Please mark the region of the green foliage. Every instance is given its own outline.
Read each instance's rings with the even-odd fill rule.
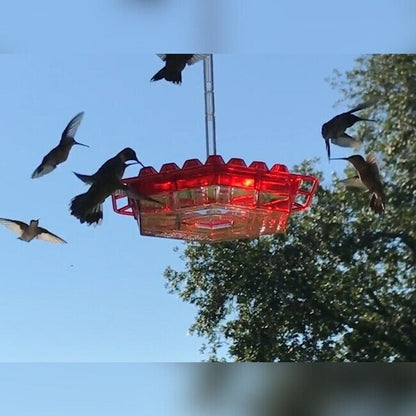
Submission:
[[[227,353],[227,358],[239,361],[416,361],[416,187],[415,183],[416,161],[416,55],[372,55],[358,58],[354,69],[344,74],[336,74],[332,82],[350,102],[376,101],[375,105],[366,110],[369,117],[377,119],[378,123],[361,123],[357,134],[363,139],[366,152],[376,151],[381,160],[380,167],[385,183],[387,199],[386,213],[378,217],[368,209],[369,196],[361,191],[347,190],[336,181],[331,188],[319,187],[311,210],[291,218],[287,234],[218,244],[188,244],[184,252],[185,271],[178,272],[168,268],[165,272],[168,289],[186,301],[196,305],[198,312],[190,331],[206,338],[210,359],[215,360]],[[321,177],[322,173],[316,170],[316,161],[307,161],[293,170]]]

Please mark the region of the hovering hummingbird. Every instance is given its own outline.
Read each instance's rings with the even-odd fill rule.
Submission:
[[[91,185],[104,176],[108,175],[108,173],[115,174],[120,181],[124,173],[125,168],[131,164],[125,164],[126,161],[132,160],[144,167],[144,165],[137,158],[136,154],[134,150],[130,148],[125,148],[115,156],[104,163],[94,174],[90,175],[86,175],[73,172],[80,180],[89,185]]]
[[[80,220],[81,223],[93,224],[97,224],[103,219],[103,212],[102,205],[106,198],[117,191],[121,191],[138,199],[141,198],[159,202],[150,198],[140,195],[121,182],[122,177],[126,167],[132,165],[125,162],[132,160],[142,165],[138,159],[134,150],[130,148],[125,148],[114,157],[105,162],[94,175],[84,175],[73,172],[75,175],[85,183],[91,185],[88,191],[73,198],[70,205],[71,214]]]
[[[366,189],[371,193],[370,207],[375,213],[379,214],[384,212],[385,208],[385,195],[374,153],[367,155],[366,161],[361,155],[353,155],[346,158],[334,158],[330,160],[347,160],[353,165],[357,172],[356,176],[342,180],[347,187],[357,187],[362,189]]]
[[[164,78],[166,80],[176,84],[182,84],[182,70],[185,68],[186,64],[191,65],[197,62],[206,56],[203,54],[156,54],[165,62],[165,66],[152,77],[150,81],[156,81]]]
[[[0,218],[0,224],[4,225],[19,236],[18,239],[24,241],[29,242],[35,238],[46,241],[54,243],[66,243],[66,241],[44,228],[38,226],[39,219],[35,220],[31,220],[29,225],[21,221],[8,219],[4,218]]]
[[[361,142],[346,133],[345,130],[359,121],[370,121],[374,122],[375,120],[363,118],[354,115],[353,113],[366,108],[374,103],[362,103],[351,110],[337,115],[327,122],[322,125],[321,134],[325,140],[328,159],[330,159],[330,139],[332,143],[342,147],[351,147],[357,149],[361,147]]]
[[[43,158],[42,162],[35,170],[32,175],[32,178],[37,178],[49,173],[55,169],[57,165],[62,163],[67,160],[70,151],[73,145],[79,145],[87,147],[90,146],[75,141],[74,137],[83,117],[84,112],[80,112],[70,121],[62,133],[60,143],[54,148]]]

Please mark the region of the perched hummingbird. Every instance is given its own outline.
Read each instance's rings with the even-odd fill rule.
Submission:
[[[334,158],[330,160],[346,160],[352,163],[358,174],[352,178],[348,178],[343,181],[346,186],[351,187],[356,187],[368,190],[371,194],[370,207],[377,214],[383,213],[385,209],[385,195],[378,168],[375,155],[372,153],[367,156],[366,161],[361,155],[353,155],[346,158]]]
[[[150,81],[156,81],[164,78],[166,80],[176,84],[182,84],[182,70],[185,68],[186,64],[191,65],[204,58],[205,54],[156,54],[165,62],[165,66],[152,77]]]
[[[362,118],[352,114],[355,112],[367,108],[374,103],[362,103],[351,110],[337,115],[327,122],[323,124],[321,132],[322,136],[325,140],[328,159],[330,159],[330,139],[332,143],[342,147],[351,147],[357,149],[361,147],[361,142],[346,133],[345,130],[359,121],[374,121],[376,120]]]
[[[21,221],[8,219],[4,218],[0,218],[0,224],[4,225],[19,236],[18,239],[24,241],[29,242],[35,238],[46,241],[54,243],[66,243],[66,241],[44,228],[38,226],[39,219],[35,220],[31,220],[29,225]]]
[[[70,151],[73,145],[79,145],[87,147],[90,146],[75,141],[74,137],[83,117],[84,112],[80,112],[69,122],[62,134],[59,144],[54,148],[43,158],[42,162],[35,170],[32,175],[32,178],[37,178],[53,171],[57,165],[62,163],[67,160]]]
[[[142,164],[137,158],[135,151],[130,148],[125,148],[114,157],[110,159],[101,166],[95,174],[91,175],[82,175],[74,172],[77,177],[81,179],[84,183],[91,185],[88,191],[73,198],[70,205],[70,210],[72,215],[79,219],[81,223],[93,224],[97,224],[103,219],[103,212],[102,205],[106,198],[115,192],[119,190],[129,194],[129,188],[121,182],[122,177],[126,167],[131,165],[124,162],[132,160]],[[147,197],[142,198],[149,199]]]

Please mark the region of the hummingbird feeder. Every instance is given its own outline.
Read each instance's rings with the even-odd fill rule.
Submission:
[[[209,242],[216,242],[249,238],[285,232],[290,215],[308,209],[319,182],[315,177],[290,173],[284,164],[275,164],[270,170],[264,162],[254,161],[248,166],[241,158],[232,158],[226,164],[221,156],[216,155],[212,59],[212,55],[207,55],[204,60],[207,160],[203,163],[197,159],[187,160],[180,169],[175,163],[165,163],[158,172],[152,167],[143,167],[137,177],[126,178],[121,181],[137,193],[150,197],[159,202],[143,199],[134,199],[134,191],[129,197],[124,193],[116,193],[112,195],[113,210],[119,214],[133,216],[138,223],[141,235]],[[213,145],[213,154],[210,155],[210,138]]]

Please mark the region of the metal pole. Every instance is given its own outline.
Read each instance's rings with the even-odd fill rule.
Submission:
[[[211,155],[216,155],[216,139],[215,116],[214,91],[213,66],[213,61],[212,54],[208,54],[205,58],[203,62],[204,68],[204,82],[205,104],[205,119],[206,141],[206,149],[207,157]]]

